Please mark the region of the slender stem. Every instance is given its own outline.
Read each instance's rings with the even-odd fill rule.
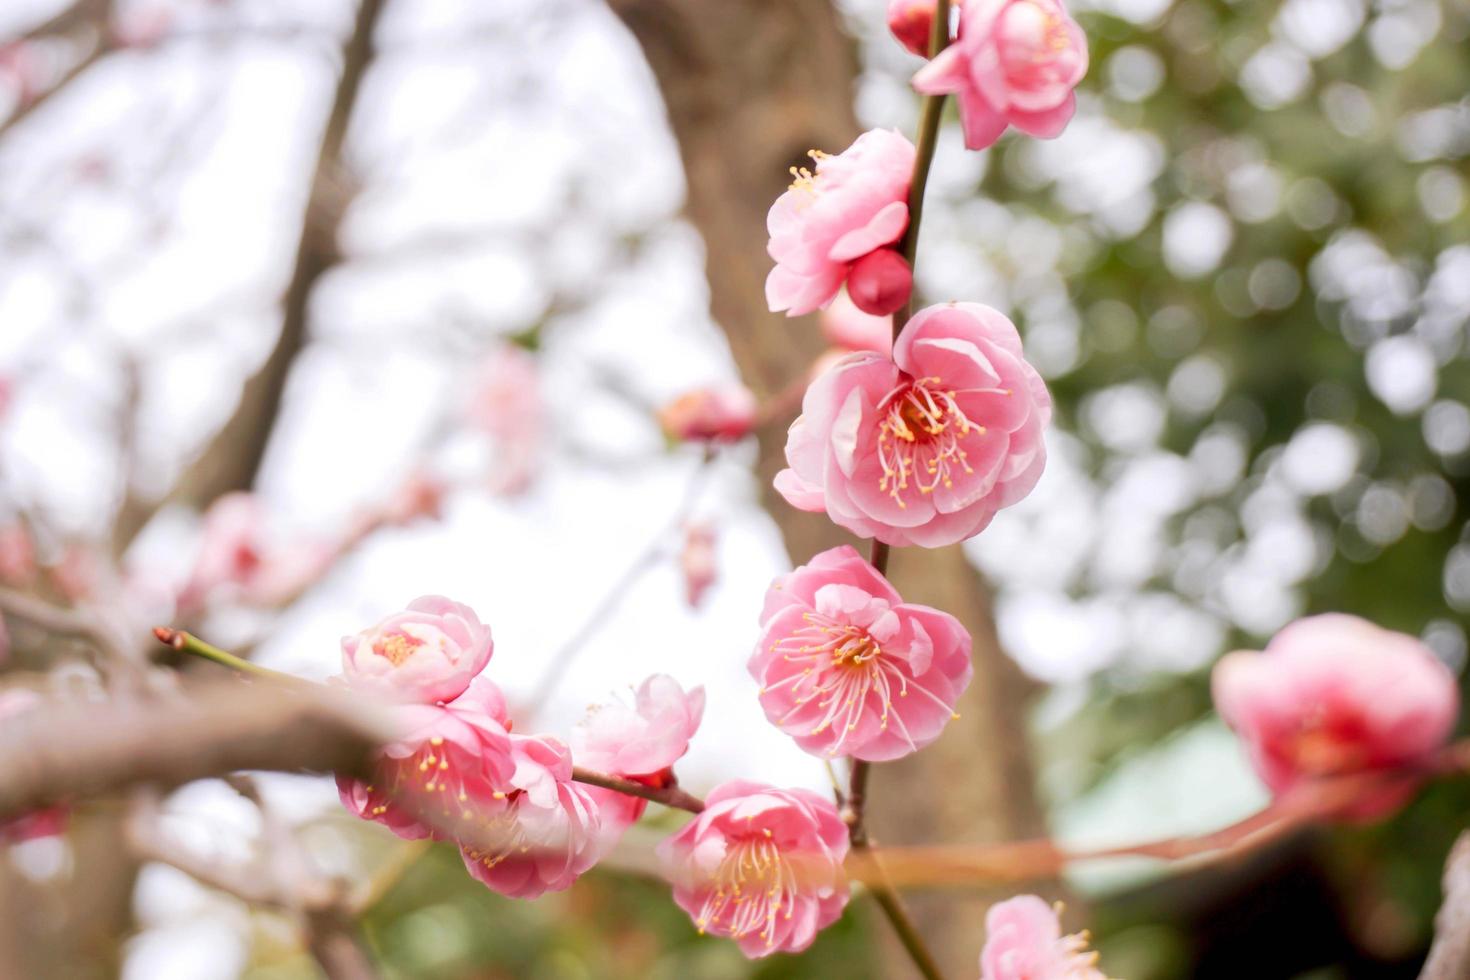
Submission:
[[[153,633],[161,642],[176,650],[194,655],[229,668],[238,672],[268,679],[293,686],[310,683],[292,675],[267,668],[243,659],[205,642],[190,633],[165,627],[156,627]]]
[[[862,760],[852,759],[849,789],[844,815],[849,825],[850,842],[855,856],[868,858],[876,873],[869,879],[869,888],[919,972],[928,980],[943,980],[942,974],[888,879],[882,872],[882,866],[867,834],[865,812],[870,764]],[[909,192],[909,222],[900,244],[900,252],[910,268],[914,268],[927,179],[935,152],[944,100],[944,95],[929,95],[922,102],[914,171]],[[928,56],[935,57],[948,45],[950,38],[950,0],[936,0]],[[886,574],[890,552],[888,544],[873,540],[869,561],[880,574]],[[893,337],[895,344],[913,312],[913,294],[893,318]]]
[[[589,640],[598,632],[637,582],[664,558],[668,550],[668,539],[686,523],[698,500],[718,455],[714,448],[706,448],[696,468],[691,475],[669,522],[661,528],[627,567],[574,632],[546,661],[541,673],[526,702],[534,712],[541,708],[572,661]]]
[[[900,244],[900,252],[911,268],[914,267],[927,180],[935,151],[945,95],[928,95],[922,100],[914,174],[910,186],[908,206],[909,222]],[[936,56],[949,44],[950,0],[936,0],[930,40],[930,59]],[[895,342],[912,314],[913,295],[893,319],[893,335]]]
[[[658,803],[673,808],[682,809],[692,813],[701,813],[705,808],[705,802],[675,786],[655,787],[619,777],[573,766],[573,780]]]
[[[894,891],[886,886],[881,888],[870,885],[871,893],[888,918],[908,954],[925,980],[944,980],[943,975]]]

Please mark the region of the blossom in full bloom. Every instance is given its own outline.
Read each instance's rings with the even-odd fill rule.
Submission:
[[[1076,111],[1074,89],[1088,70],[1087,38],[1060,0],[966,0],[961,11],[957,41],[942,51],[913,77],[914,88],[925,94],[956,94],[967,148],[983,149],[993,144],[1010,124],[1034,137],[1051,138],[1060,134]]]
[[[648,677],[637,689],[632,707],[616,699],[593,707],[574,729],[570,741],[573,758],[578,765],[659,788],[675,784],[671,766],[687,752],[690,741],[702,720],[705,703],[704,687],[697,687],[687,692],[670,676],[661,674]],[[601,810],[605,834],[614,840],[643,814],[647,804],[643,799],[595,787],[588,787]]]
[[[859,310],[844,290],[819,314],[819,325],[826,339],[836,347],[848,351],[867,350],[887,354],[892,348],[892,316],[876,316]]]
[[[762,632],[748,668],[761,687],[760,701],[768,719],[794,738],[804,751],[823,756],[849,755],[869,762],[900,758],[933,742],[954,715],[954,705],[971,680],[971,637],[952,615],[926,606],[905,603],[890,583],[849,545],[825,551],[771,585],[762,615]]]
[[[837,919],[848,901],[848,888],[842,865],[848,850],[848,830],[831,801],[803,789],[780,789],[735,779],[717,786],[706,798],[706,809],[658,847],[673,888],[675,902],[691,916],[700,931],[735,939],[747,957],[758,958],[777,951],[798,952],[810,946],[818,932]]]
[[[660,424],[668,438],[675,441],[736,441],[749,434],[758,417],[758,404],[754,395],[743,385],[732,383],[703,387],[684,393],[664,406],[658,414]]]
[[[446,831],[475,817],[471,802],[491,798],[509,784],[515,769],[504,700],[497,686],[483,675],[450,704],[400,704],[386,707],[401,735],[380,749],[370,781],[337,776],[340,800],[349,811],[362,818],[382,823],[400,837],[415,839],[433,836],[447,836]]]
[[[1368,771],[1389,771],[1423,761],[1449,738],[1459,710],[1459,695],[1454,676],[1428,647],[1412,636],[1385,630],[1355,616],[1327,614],[1297,620],[1276,634],[1261,653],[1240,651],[1226,655],[1215,667],[1211,683],[1217,710],[1244,741],[1257,773],[1276,795],[1283,795],[1316,778]],[[1388,786],[1343,808],[1342,817],[1369,820],[1399,808],[1415,790],[1412,781]]]
[[[572,780],[572,758],[565,745],[553,737],[511,735],[510,740],[512,769],[510,776],[492,789],[481,782],[468,786],[470,818],[459,839],[462,858],[470,874],[496,892],[509,897],[533,899],[547,892],[564,890],[601,858],[609,840],[601,829],[599,808],[589,788]]]
[[[44,837],[57,836],[65,831],[70,809],[64,806],[53,806],[21,815],[0,824],[0,843],[15,843]],[[0,731],[8,723],[30,712],[39,710],[45,700],[39,694],[27,688],[9,688],[0,693]],[[0,620],[0,641],[4,636],[4,622]]]
[[[1035,895],[1021,895],[991,906],[986,917],[987,938],[980,958],[981,980],[1106,980],[1096,966],[1097,954],[1087,950],[1087,933],[1062,936],[1057,910]]]
[[[343,679],[353,688],[372,691],[391,699],[424,703],[453,700],[465,691],[489,661],[494,650],[491,632],[469,607],[440,596],[425,596],[414,600],[404,611],[393,614],[367,630],[342,639]]]
[[[978,303],[932,305],[914,315],[895,344],[892,359],[868,351],[849,355],[808,387],[801,416],[791,426],[785,451],[789,468],[778,473],[774,485],[792,505],[807,511],[825,510],[833,521],[856,534],[896,546],[939,547],[969,538],[987,527],[997,511],[1022,499],[1037,483],[1047,459],[1042,433],[1051,416],[1051,401],[1042,379],[1024,359],[1019,335],[1011,322],[996,310]]]
[[[888,308],[866,308],[867,312],[881,315],[893,312],[907,300],[908,292],[894,293],[894,270],[891,259],[868,259],[875,252],[887,249],[900,264],[904,261],[889,247],[901,240],[909,220],[907,199],[915,162],[914,146],[897,131],[872,130],[859,137],[848,149],[835,156],[813,151],[814,171],[798,170],[792,187],[778,198],[768,213],[769,256],[777,262],[765,283],[769,309],[796,317],[829,304],[857,265],[862,262],[869,288],[864,292],[889,304]],[[862,305],[865,299],[854,294],[854,301]]]
[[[911,52],[922,57],[928,57],[932,26],[936,9],[936,0],[889,0],[886,17],[888,27],[895,37]]]

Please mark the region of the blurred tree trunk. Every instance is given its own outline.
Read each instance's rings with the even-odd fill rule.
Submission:
[[[613,9],[637,38],[662,91],[672,128],[679,142],[688,184],[687,213],[704,238],[712,315],[724,328],[744,379],[761,398],[769,398],[803,373],[824,345],[814,322],[772,315],[765,306],[763,283],[769,270],[764,214],[788,181],[788,168],[806,164],[808,149],[842,150],[858,133],[851,103],[857,66],[855,52],[831,4],[782,0],[609,0]],[[1044,830],[1024,731],[1028,683],[998,646],[988,590],[959,547],[936,550],[895,549],[891,576],[907,598],[949,611],[964,621],[975,639],[975,679],[959,708],[961,716],[935,746],[904,761],[877,767],[873,775],[870,806],[872,834],[881,843],[984,841],[1034,835]],[[945,968],[958,976],[974,974],[984,903],[948,894],[914,898],[915,914]],[[782,530],[789,553],[796,562],[850,539],[822,516],[795,511],[771,489],[771,478],[784,464],[784,430],[762,432],[758,468],[766,505]],[[888,975],[906,976],[905,968],[894,967]]]

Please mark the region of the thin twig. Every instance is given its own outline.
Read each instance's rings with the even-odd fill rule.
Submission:
[[[543,705],[570,664],[585,645],[604,625],[635,584],[668,554],[668,539],[685,524],[696,503],[718,455],[715,449],[707,448],[689,479],[670,520],[651,539],[598,602],[593,610],[564,643],[548,659],[526,702],[534,711]]]
[[[692,813],[701,813],[705,808],[705,802],[675,786],[658,788],[626,779],[578,767],[573,767],[573,780],[654,802],[673,808],[682,809]]]
[[[943,980],[935,960],[902,905],[868,837],[865,820],[869,766],[868,762],[853,759],[845,812],[853,854],[858,861],[866,860],[872,867],[869,887],[919,972],[928,980]],[[908,198],[909,221],[900,245],[900,252],[912,271],[914,265],[928,175],[936,147],[944,95],[933,95],[923,98],[914,171]],[[949,0],[936,0],[929,47],[929,58],[937,56],[949,43],[950,19]],[[870,562],[880,574],[886,574],[890,551],[889,545],[874,539],[870,553]],[[893,317],[893,337],[895,344],[912,314],[914,300],[912,296]]]
[[[295,676],[258,665],[214,646],[185,631],[164,627],[155,627],[153,632],[160,642],[177,651],[191,654],[216,663],[246,675],[264,678],[287,685],[296,686],[309,682]]]

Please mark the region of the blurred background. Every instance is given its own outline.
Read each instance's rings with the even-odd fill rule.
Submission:
[[[744,667],[769,579],[843,537],[816,517],[794,514],[769,491],[797,386],[824,346],[815,324],[764,312],[764,213],[809,147],[838,152],[864,127],[916,128],[915,59],[886,34],[881,0],[80,0],[4,0],[0,24],[0,583],[51,601],[99,610],[140,645],[150,626],[171,621],[277,669],[321,679],[337,670],[337,640],[428,592],[470,603],[496,633],[492,666],[522,729],[565,735],[586,706],[660,671],[712,695],[680,780],[696,793],[735,775],[825,790],[829,776],[765,722]],[[1306,613],[1342,609],[1420,636],[1461,673],[1470,605],[1470,185],[1470,4],[1465,0],[1078,0],[1093,60],[1067,133],[968,153],[949,118],[935,160],[916,270],[923,297],[985,301],[1012,316],[1059,404],[1041,487],[962,549],[895,555],[894,582],[907,596],[960,614],[977,637],[977,679],[959,721],[933,749],[875,775],[874,833],[882,843],[1013,839],[1045,832],[1081,846],[1208,831],[1254,812],[1268,797],[1209,704],[1209,665]],[[1093,929],[1108,975],[1140,980],[1186,977],[1413,977],[1427,947],[1445,853],[1470,812],[1470,786],[1441,783],[1387,825],[1312,831],[1211,870],[1083,866],[1049,888]],[[749,964],[729,942],[700,938],[647,870],[651,843],[678,820],[664,812],[572,891],[527,904],[501,899],[467,878],[452,847],[426,851],[367,910],[362,927],[387,976],[571,978],[901,977],[904,968],[875,955],[887,929],[861,901],[805,955]],[[314,974],[291,923],[126,851],[108,803],[78,806],[67,834],[11,845],[3,874],[11,914],[45,977],[295,978]],[[266,811],[287,822],[318,873],[359,882],[400,861],[399,840],[342,812],[330,779],[263,775],[260,804],[215,781],[185,785],[164,802],[166,831],[217,861],[245,861],[261,849]],[[757,437],[706,451],[666,440],[655,410],[687,389],[742,379],[769,408]],[[76,697],[98,696],[105,680],[76,644],[9,622],[4,682]],[[923,926],[957,976],[974,975],[989,891],[980,883],[916,896]],[[253,588],[223,587],[208,571],[211,538],[242,522],[267,575]]]

